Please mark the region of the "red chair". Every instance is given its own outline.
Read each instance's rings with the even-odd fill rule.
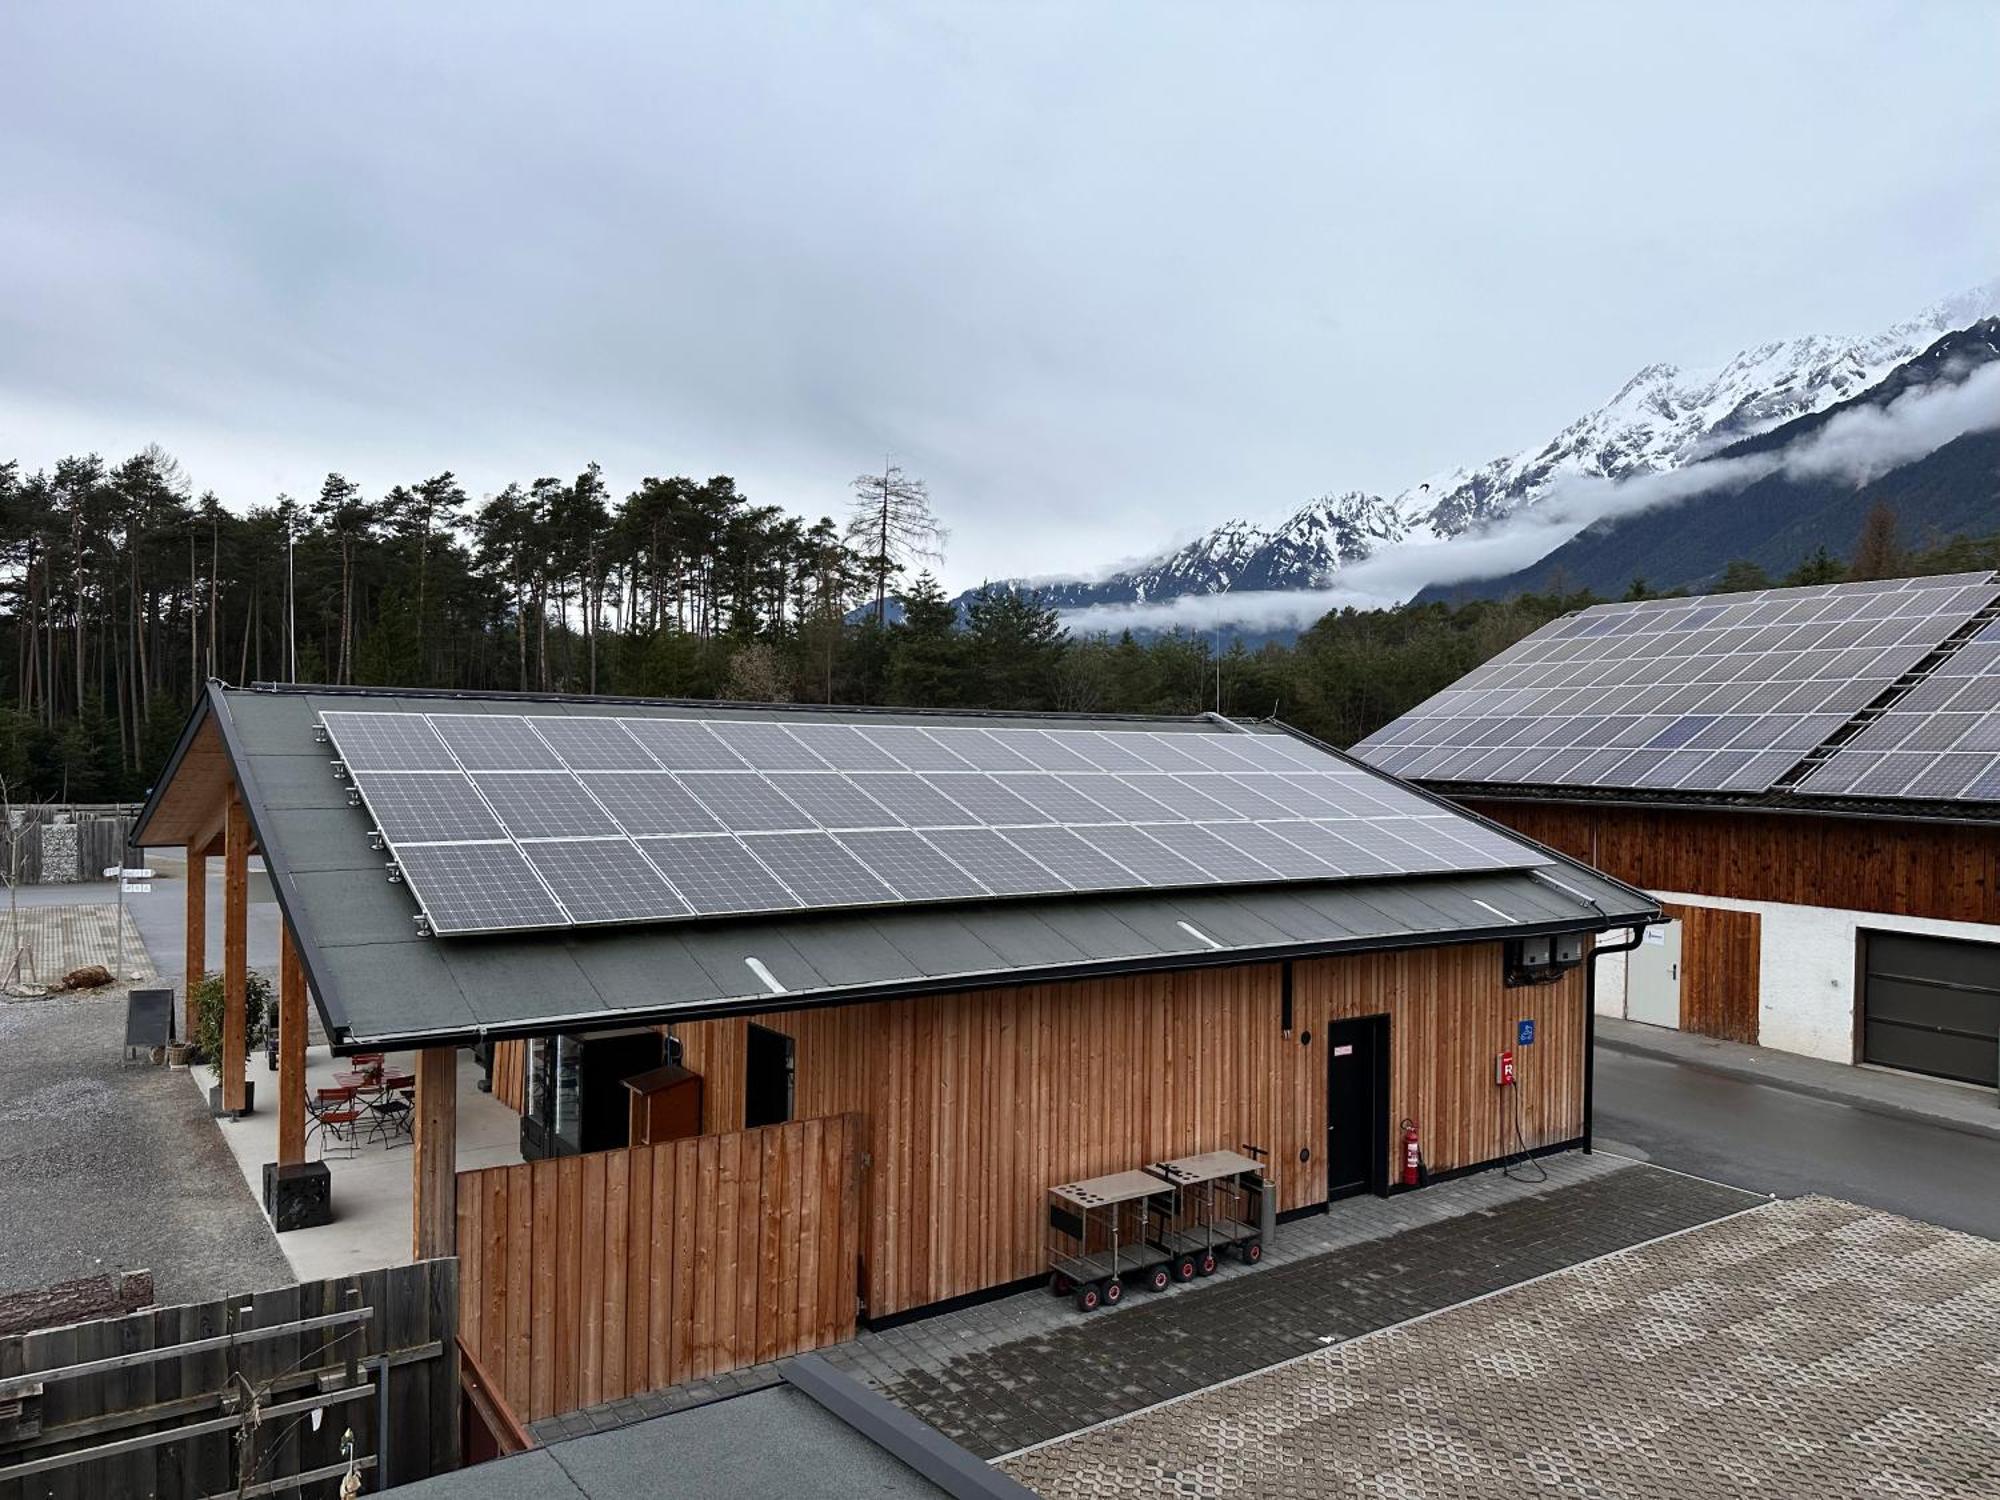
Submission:
[[[319,1087],[308,1101],[308,1112],[311,1117],[307,1139],[318,1136],[318,1156],[325,1159],[329,1140],[346,1148],[339,1154],[352,1157],[358,1148],[358,1124],[363,1113],[353,1087]]]

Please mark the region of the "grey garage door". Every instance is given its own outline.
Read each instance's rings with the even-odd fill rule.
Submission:
[[[1992,1086],[2000,1083],[2000,945],[1884,933],[1864,933],[1863,1060],[1872,1063]]]

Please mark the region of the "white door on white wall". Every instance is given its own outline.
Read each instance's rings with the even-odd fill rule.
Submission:
[[[1682,922],[1673,921],[1646,928],[1638,947],[1627,956],[1627,1019],[1676,1029],[1679,1025],[1682,936]]]

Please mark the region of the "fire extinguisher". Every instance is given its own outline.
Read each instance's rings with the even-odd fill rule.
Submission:
[[[1422,1164],[1419,1133],[1414,1119],[1406,1118],[1402,1121],[1403,1139],[1403,1152],[1402,1185],[1413,1188],[1419,1184]]]

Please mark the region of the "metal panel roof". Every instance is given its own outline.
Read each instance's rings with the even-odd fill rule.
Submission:
[[[655,927],[605,927],[441,939],[418,935],[408,891],[385,878],[384,855],[367,847],[368,819],[327,771],[328,751],[312,734],[318,709],[353,697],[312,692],[216,689],[198,713],[214,715],[329,1034],[343,1050],[534,1034],[556,1029],[709,1015],[1353,950],[1494,939],[1528,931],[1595,930],[1658,918],[1651,898],[1552,853],[1548,868],[1213,889],[1091,894],[786,914]],[[140,820],[140,841],[168,821],[157,813],[173,767]],[[1195,733],[1242,733],[1216,721],[1149,721]],[[506,712],[568,711],[568,703],[503,701]],[[633,705],[620,712],[692,716],[695,706]]]

